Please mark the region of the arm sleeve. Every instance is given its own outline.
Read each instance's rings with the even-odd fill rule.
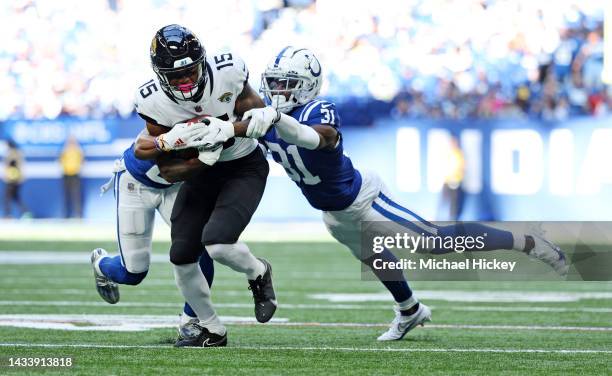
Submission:
[[[279,120],[276,124],[275,127],[278,134],[282,139],[288,143],[311,150],[317,149],[320,143],[320,136],[316,131],[307,125],[302,124],[292,117],[282,113]]]

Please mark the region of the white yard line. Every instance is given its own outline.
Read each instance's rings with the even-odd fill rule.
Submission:
[[[116,224],[114,220],[43,220],[39,219],[19,220],[0,220],[0,240],[7,241],[72,241],[76,240],[89,241],[116,241]],[[268,242],[335,242],[327,231],[323,222],[319,220],[307,221],[266,221],[255,219],[249,225],[241,236],[241,240],[245,241]],[[160,219],[153,232],[153,241],[170,241],[170,228],[165,226]],[[114,214],[110,214],[109,218],[114,218]]]
[[[558,313],[612,313],[612,308],[588,307],[574,307],[518,306],[441,306],[433,305],[431,309],[445,311],[474,312],[518,312],[531,313],[535,312]],[[281,303],[279,308],[286,309],[313,310],[387,310],[391,308],[393,304],[319,304],[315,303],[311,304],[301,304]],[[0,300],[0,306],[77,306],[100,307],[114,307],[104,302],[100,301],[43,301],[21,300]],[[158,302],[120,302],[116,307],[145,308],[175,308],[180,309],[182,303]],[[216,303],[215,306],[221,308],[245,308],[249,309],[254,306],[250,303]],[[244,295],[243,291],[237,292],[229,291],[226,295]],[[224,290],[216,294],[223,295],[227,293]]]
[[[247,350],[270,351],[329,351],[352,352],[417,352],[421,353],[434,352],[483,353],[528,353],[561,354],[571,355],[580,354],[612,354],[612,350],[602,349],[530,349],[508,348],[388,348],[352,347],[339,347],[325,346],[317,347],[313,346],[303,347],[281,346],[231,346],[224,348],[219,348],[215,351],[231,351],[235,349]],[[41,348],[81,348],[104,349],[173,349],[172,345],[116,345],[94,344],[52,344],[38,343],[34,344],[22,343],[0,343],[0,347]],[[212,351],[210,349],[201,351]]]
[[[107,330],[111,331],[124,330],[143,330],[166,327],[175,327],[178,321],[177,316],[159,315],[123,315],[101,314],[1,314],[0,319],[0,326],[23,327],[45,329],[84,330]],[[512,325],[490,324],[486,325],[474,324],[427,324],[424,328],[433,329],[508,330],[514,331],[519,330],[562,331],[598,332],[612,332],[612,327],[566,326],[520,325]],[[387,327],[388,323],[324,322],[291,322],[285,318],[277,318],[266,324],[272,326],[308,327],[326,327],[333,328],[346,327],[353,328],[376,327]],[[227,324],[242,325],[258,325],[251,317],[227,316],[222,318]]]
[[[512,303],[516,302],[529,303],[552,303],[577,302],[585,299],[612,300],[612,291],[530,291],[508,290],[417,290],[416,293],[420,300],[441,300],[453,302],[475,302]],[[333,303],[355,303],[389,301],[389,292],[380,292],[378,293],[316,293],[307,295],[310,299],[323,300]]]

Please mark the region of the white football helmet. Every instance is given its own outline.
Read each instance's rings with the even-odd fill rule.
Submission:
[[[288,113],[292,109],[297,106],[305,104],[315,98],[319,93],[322,85],[321,66],[318,60],[315,56],[312,51],[304,48],[296,48],[292,46],[288,46],[283,49],[271,60],[262,75],[261,91],[270,102],[271,106],[284,113]]]

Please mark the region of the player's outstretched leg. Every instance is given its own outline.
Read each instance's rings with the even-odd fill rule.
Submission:
[[[525,253],[530,257],[541,261],[547,264],[563,277],[567,274],[569,267],[564,253],[560,248],[544,238],[542,230],[535,227],[530,230],[528,234],[521,233],[499,229],[490,226],[477,223],[459,223],[451,225],[437,227],[437,234],[444,237],[449,236],[463,236],[467,235],[476,236],[481,236],[484,232],[488,235],[484,243],[484,247],[473,251],[487,251],[503,249],[520,251]],[[430,252],[437,254],[455,252],[451,249],[435,249]]]
[[[99,262],[103,257],[107,256],[107,251],[101,248],[95,248],[91,254],[91,262],[97,291],[102,298],[107,302],[111,304],[115,304],[119,301],[120,297],[118,285],[110,279],[105,276],[99,268]]]

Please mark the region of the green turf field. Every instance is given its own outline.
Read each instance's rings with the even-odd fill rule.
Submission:
[[[182,306],[169,263],[154,262],[147,278],[139,287],[121,287],[121,302],[113,306],[102,301],[96,293],[88,260],[89,250],[98,244],[114,250],[114,244],[40,242],[0,242],[0,374],[149,375],[226,374],[414,374],[539,374],[543,375],[608,374],[612,371],[612,284],[604,282],[413,282],[412,286],[418,296],[433,309],[433,322],[428,326],[414,330],[404,341],[380,344],[376,339],[393,317],[391,300],[378,283],[361,281],[359,264],[341,246],[334,244],[259,243],[251,244],[254,253],[270,260],[274,267],[275,284],[280,306],[272,323],[259,324],[243,321],[252,318],[252,303],[245,278],[217,264],[213,294],[218,313],[228,319],[229,344],[225,349],[174,349],[175,325]],[[74,365],[71,369],[7,368],[8,357],[72,357]],[[163,256],[168,244],[155,244],[156,255]],[[157,328],[125,331],[143,323]],[[54,265],[47,260],[53,255],[65,261]]]

